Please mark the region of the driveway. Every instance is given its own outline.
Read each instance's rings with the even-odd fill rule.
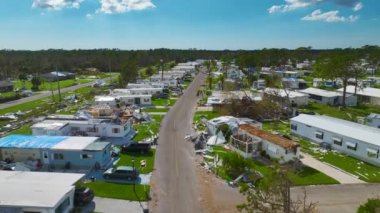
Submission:
[[[95,211],[95,212],[108,213],[120,213],[124,212],[137,213],[143,213],[145,208],[146,210],[147,208],[147,203],[145,202],[130,201],[124,200],[114,199],[95,197],[92,203],[91,203],[87,206],[83,208],[82,213],[89,213]]]
[[[316,202],[317,206],[318,212],[325,213],[355,213],[357,209],[361,204],[366,202],[368,198],[375,198],[380,196],[380,184],[339,184],[341,185],[309,186],[305,187],[308,201]],[[303,194],[303,187],[296,187],[291,189],[291,195],[294,200],[297,196],[302,198]]]
[[[315,169],[333,178],[342,184],[351,184],[366,183],[355,176],[351,174],[336,168],[330,165],[320,161],[307,154],[303,153],[300,154],[304,157],[301,160],[303,164]]]

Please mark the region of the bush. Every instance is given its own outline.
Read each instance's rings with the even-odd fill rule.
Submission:
[[[368,201],[364,204],[359,207],[357,211],[357,213],[373,213],[380,212],[380,199],[378,198],[374,199],[368,199]]]

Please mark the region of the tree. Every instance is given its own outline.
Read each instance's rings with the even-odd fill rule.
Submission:
[[[219,81],[221,86],[221,90],[224,90],[224,86],[225,80],[224,74],[220,74],[222,75],[219,75],[218,80]]]
[[[32,90],[35,91],[39,90],[39,86],[40,86],[42,82],[40,78],[36,76],[34,76],[31,81],[32,85]]]
[[[307,195],[304,189],[304,195],[302,199],[292,200],[290,196],[290,191],[291,183],[287,175],[286,169],[282,169],[276,165],[273,170],[267,178],[266,184],[262,184],[252,189],[248,189],[243,192],[247,199],[245,203],[238,206],[238,211],[244,211],[250,213],[277,213],[281,212],[288,213],[309,213],[316,212],[316,204],[311,202],[309,204],[307,201]]]
[[[22,88],[23,90],[26,89],[25,83],[26,83],[27,78],[27,74],[25,72],[21,72],[23,73],[20,73],[18,78],[19,78],[20,81],[22,81]]]
[[[153,70],[152,66],[148,66],[146,70],[146,75],[149,76],[153,75],[154,73],[154,68]]]
[[[209,75],[207,76],[208,88],[210,90],[212,90],[213,78],[212,79],[211,75]]]
[[[349,50],[344,51],[338,50],[333,51],[333,52],[321,55],[317,60],[316,64],[314,66],[314,71],[316,75],[324,79],[336,80],[338,78],[342,79],[343,87],[343,95],[342,106],[346,108],[346,91],[349,78],[355,78],[356,75],[354,70],[354,64],[357,59],[355,55]]]
[[[124,87],[126,86],[128,82],[131,82],[136,80],[138,76],[137,61],[137,59],[136,55],[133,55],[127,59],[126,63],[122,72],[120,73],[119,86]]]

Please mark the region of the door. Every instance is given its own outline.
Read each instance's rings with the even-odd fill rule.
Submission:
[[[42,151],[42,160],[44,164],[49,164],[49,153],[46,151]]]
[[[140,98],[135,98],[135,103],[136,105],[140,105],[141,103],[141,102]]]

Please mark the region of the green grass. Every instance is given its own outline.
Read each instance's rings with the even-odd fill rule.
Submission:
[[[63,80],[59,82],[60,86],[60,88],[64,88],[72,86],[75,83],[81,84],[86,83],[93,81],[93,80],[85,79],[81,79],[73,80],[75,79],[71,79],[67,80]],[[58,82],[49,82],[43,81],[39,88],[41,90],[50,90],[53,88],[54,90],[58,89]],[[21,89],[23,84],[22,81],[18,80],[13,82],[15,83],[14,84],[15,88],[17,88]],[[25,81],[25,85],[26,89],[31,89],[32,87],[32,83],[29,81]]]
[[[193,121],[193,122],[198,123],[200,122],[201,118],[203,118],[203,117],[207,119],[208,120],[221,116],[219,112],[213,111],[197,111],[194,116]]]
[[[168,106],[166,105],[173,106],[175,104],[176,100],[170,99],[156,99],[152,100],[152,105],[157,106]]]
[[[262,124],[263,126],[261,127],[265,130],[272,132],[276,132],[287,135],[290,135],[290,122],[288,121],[276,121],[272,122],[263,122]]]
[[[380,183],[380,168],[374,165],[366,163],[360,160],[336,151],[329,151],[325,153],[318,151],[318,146],[310,142],[301,139],[300,142],[303,151],[311,155],[320,161],[328,163],[337,167],[347,172],[357,176],[362,180],[367,182]]]
[[[149,195],[150,187],[147,185],[135,185],[135,193],[133,190],[133,184],[126,184],[114,183],[98,181],[94,181],[96,182],[91,182],[84,184],[95,192],[95,196],[99,197],[108,198],[119,199],[135,201],[148,201],[149,199]]]
[[[164,115],[151,115],[151,116],[156,122],[161,123],[161,122],[164,118]]]
[[[306,166],[300,171],[288,171],[288,177],[293,184],[297,186],[310,185],[338,184],[338,181],[312,168]],[[245,160],[249,162],[249,169],[257,171],[264,175],[264,183],[266,181],[265,176],[269,176],[273,168],[265,165],[257,161],[249,159]],[[227,150],[222,147],[214,146],[213,148],[214,152],[210,155],[218,154],[221,157],[228,155],[233,153]],[[226,174],[227,173],[223,168],[219,168],[218,174],[224,179],[230,181],[234,179]]]
[[[1,92],[0,94],[0,98],[12,97],[16,95],[17,94],[13,91],[9,91],[11,92]]]
[[[144,111],[147,112],[168,112],[169,110],[169,108],[145,108]]]
[[[18,129],[11,131],[10,134],[20,134],[31,135],[32,133],[31,125],[33,124],[26,124],[24,125]]]
[[[2,115],[6,113],[10,113],[20,111],[24,112],[26,111],[35,109],[37,107],[41,107],[48,104],[52,101],[52,96],[48,97],[21,104],[20,104],[10,107],[2,109],[0,109],[0,115]],[[62,98],[66,97],[65,96],[74,94],[81,95],[89,95],[89,92],[94,89],[90,87],[85,87],[76,90],[73,92],[67,92],[62,94]],[[58,99],[58,95],[55,93],[54,97],[57,102]]]
[[[120,158],[116,165],[117,166],[133,166],[132,159],[136,160],[135,161],[135,168],[137,168],[141,174],[147,174],[152,172],[153,170],[154,164],[155,150],[153,149],[152,148],[151,152],[145,154],[137,153],[121,153],[119,154]],[[141,167],[140,162],[142,160],[146,160],[146,165],[145,167]]]
[[[369,115],[371,113],[380,113],[380,107],[364,105],[360,105],[355,107],[339,108],[341,107],[331,106],[325,105],[317,103],[309,103],[309,105],[299,111],[305,110],[303,111],[306,111],[313,112],[338,118],[353,121],[357,121],[357,117],[365,117]]]
[[[137,142],[148,138],[153,136],[159,132],[160,122],[161,121],[154,121],[156,122],[152,122],[143,124],[134,125],[134,129],[137,131],[138,131],[136,135],[133,140]]]

